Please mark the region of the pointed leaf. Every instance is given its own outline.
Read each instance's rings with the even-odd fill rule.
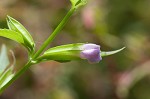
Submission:
[[[33,51],[35,44],[32,37],[28,31],[27,31],[23,25],[13,18],[9,16],[7,18],[7,22],[9,29],[13,30],[19,33],[23,36],[24,40],[24,41],[27,47],[28,46],[29,47],[31,51]]]
[[[18,42],[19,43],[24,44],[24,42],[23,38],[21,34],[12,30],[4,29],[0,29],[0,36],[13,40]]]

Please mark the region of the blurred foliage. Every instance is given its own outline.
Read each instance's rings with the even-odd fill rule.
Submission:
[[[9,82],[13,77],[15,73],[14,70],[15,61],[15,57],[13,56],[13,52],[12,54],[13,58],[14,58],[14,60],[13,64],[10,64],[9,57],[8,59],[7,49],[5,45],[2,45],[1,51],[0,54],[0,64],[1,62],[0,67],[0,88],[1,88]]]
[[[73,62],[63,64],[52,61],[44,63],[34,66],[14,83],[14,84],[10,86],[0,98],[1,99],[150,99],[149,88],[150,90],[150,78],[149,74],[150,70],[149,68],[150,62],[150,27],[150,10],[150,0],[88,0],[87,5],[81,8],[80,11],[77,11],[54,41],[51,46],[61,45],[61,44],[90,42],[100,44],[102,50],[107,50],[121,48],[122,46],[126,46],[126,49],[120,53],[102,59],[104,60],[97,64],[89,64],[85,61]],[[0,5],[0,28],[7,28],[5,20],[7,14],[13,17],[23,24],[29,31],[38,45],[37,48],[39,48],[43,41],[47,38],[67,12],[71,4],[70,4],[69,0],[1,0]],[[26,61],[27,55],[25,49],[16,43],[4,38],[0,38],[0,44],[5,43],[9,49],[13,50],[15,54],[17,62],[17,70],[23,66]]]

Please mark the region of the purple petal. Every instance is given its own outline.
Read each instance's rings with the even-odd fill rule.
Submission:
[[[89,43],[90,44],[85,44],[81,46],[81,50],[87,50],[92,49],[96,49],[100,50],[100,46],[95,44]]]
[[[101,60],[102,60],[101,56],[100,55],[100,50],[98,49],[88,49],[90,50],[85,50],[81,51],[80,56],[81,54],[81,58],[86,59],[91,63],[97,63]]]

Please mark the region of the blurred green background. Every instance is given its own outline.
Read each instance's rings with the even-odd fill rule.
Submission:
[[[63,44],[82,42],[87,42],[99,44],[101,45],[101,50],[114,50],[126,46],[126,49],[119,53],[115,55],[103,58],[103,61],[97,64],[90,64],[85,61],[74,61],[67,63],[60,63],[53,61],[51,61],[33,66],[4,92],[0,99],[150,99],[150,30],[150,0],[88,0],[88,4],[79,10],[72,16],[70,20],[65,27],[49,47],[55,46]],[[69,0],[0,0],[0,28],[8,28],[5,20],[7,15],[9,15],[13,17],[23,24],[30,32],[34,39],[36,43],[36,47],[39,48],[44,40],[46,39],[55,28],[70,8],[70,4]],[[15,42],[4,38],[0,37],[0,45],[5,44],[8,48],[14,51],[17,60],[16,67],[16,71],[20,69],[27,61],[27,53],[25,49],[21,46]]]

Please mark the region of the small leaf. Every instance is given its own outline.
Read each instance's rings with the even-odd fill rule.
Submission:
[[[13,18],[9,16],[7,16],[7,22],[9,29],[10,29],[19,33],[23,36],[24,41],[27,47],[28,46],[30,49],[30,51],[33,51],[34,49],[35,44],[33,39],[29,32],[27,31],[23,25]]]
[[[24,44],[24,42],[23,38],[21,34],[12,30],[4,29],[0,29],[0,36],[10,39],[16,41],[21,44]]]
[[[1,75],[10,63],[9,60],[7,53],[7,50],[5,45],[2,45],[0,56],[0,75]]]
[[[112,55],[117,53],[123,50],[124,49],[126,48],[124,47],[118,50],[113,51],[109,51],[105,52],[103,50],[100,54],[102,57]]]

